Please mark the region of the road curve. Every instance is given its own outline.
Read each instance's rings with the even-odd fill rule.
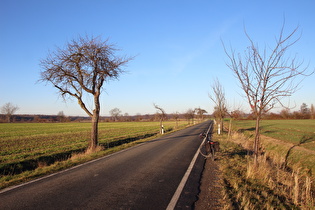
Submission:
[[[179,131],[175,132],[126,150],[90,162],[82,165],[26,184],[12,189],[0,191],[0,209],[165,209],[169,203],[199,146],[202,140],[198,138],[198,134],[204,131],[209,127],[210,121]]]

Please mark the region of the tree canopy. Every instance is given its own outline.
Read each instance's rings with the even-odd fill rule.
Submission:
[[[108,43],[108,40],[102,41],[100,37],[80,37],[76,40],[73,40],[68,43],[64,49],[58,48],[54,53],[49,53],[46,58],[41,60],[40,65],[43,71],[41,73],[41,81],[45,81],[50,83],[59,90],[59,92],[64,99],[67,97],[72,97],[76,98],[80,106],[92,119],[92,133],[89,148],[94,149],[98,143],[98,123],[100,111],[100,96],[104,82],[113,79],[118,79],[119,75],[124,72],[121,67],[123,66],[132,59],[124,56],[116,56],[117,50],[114,45]],[[85,96],[92,96],[94,104],[92,108],[86,107]]]

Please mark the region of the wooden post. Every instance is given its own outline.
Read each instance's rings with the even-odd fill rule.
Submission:
[[[229,140],[231,136],[231,134],[232,123],[232,119],[231,117],[229,124],[228,137]]]

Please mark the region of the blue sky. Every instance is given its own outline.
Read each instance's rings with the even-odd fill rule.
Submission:
[[[75,100],[65,102],[59,97],[55,88],[46,83],[37,83],[40,73],[39,60],[45,58],[49,50],[53,51],[57,47],[62,47],[69,41],[81,35],[101,36],[104,40],[108,38],[122,50],[118,53],[137,57],[124,69],[128,72],[121,75],[118,81],[110,81],[105,84],[101,99],[102,104],[101,115],[109,115],[109,110],[117,107],[124,113],[131,115],[139,113],[144,114],[157,112],[152,105],[155,103],[164,108],[167,113],[185,112],[190,108],[200,107],[212,113],[214,106],[208,96],[214,79],[218,78],[224,88],[228,104],[230,109],[240,108],[247,112],[248,106],[236,79],[226,65],[227,59],[222,46],[221,40],[239,52],[243,52],[249,44],[244,33],[244,26],[252,38],[262,46],[273,46],[276,34],[278,35],[284,19],[286,23],[285,32],[290,32],[299,25],[302,37],[290,50],[291,55],[297,55],[312,70],[315,66],[315,12],[315,1],[311,0],[267,0],[231,1],[217,0],[158,0],[153,1],[135,0],[38,0],[0,0],[0,107],[8,101],[20,107],[18,114],[56,114],[61,110],[67,115],[86,115]],[[309,106],[315,103],[315,74],[303,80],[298,92],[284,102],[290,106],[295,105],[297,110],[304,101]],[[90,107],[91,100],[87,99]]]

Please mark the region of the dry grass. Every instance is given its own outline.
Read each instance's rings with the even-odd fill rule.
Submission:
[[[92,151],[89,147],[85,152],[79,153],[75,153],[71,155],[70,159],[73,160],[81,159],[86,157],[87,156],[91,155],[91,154],[100,152],[104,150],[104,147],[102,146],[98,146],[93,150]]]
[[[225,199],[228,204],[225,209],[315,209],[314,204],[314,178],[310,173],[306,173],[301,167],[295,166],[294,169],[283,167],[283,155],[269,157],[267,153],[260,157],[258,166],[254,165],[250,153],[252,146],[252,140],[240,133],[233,133],[228,140],[227,136],[222,135],[219,137],[217,135],[213,138],[219,138],[222,147],[222,152],[220,160],[221,169],[223,174],[225,186]]]

